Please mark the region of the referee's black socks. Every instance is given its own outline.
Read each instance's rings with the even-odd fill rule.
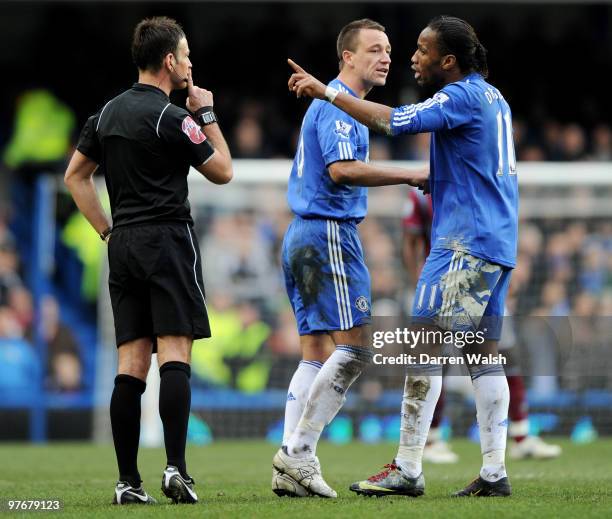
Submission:
[[[167,464],[177,467],[181,475],[185,478],[189,477],[186,470],[185,453],[188,423],[191,403],[191,394],[190,381],[191,369],[188,364],[176,361],[171,361],[163,364],[160,368],[160,379],[159,412],[163,424],[165,445],[167,457]]]
[[[134,487],[140,487],[141,480],[137,465],[137,459],[140,431],[141,403],[141,396],[145,391],[146,383],[138,378],[125,374],[118,374],[115,379],[115,385],[111,399],[110,407],[111,423],[114,443],[120,475],[119,476],[120,481],[126,481]]]

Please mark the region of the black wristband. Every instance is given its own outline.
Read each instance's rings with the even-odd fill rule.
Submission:
[[[217,118],[213,110],[213,106],[207,106],[200,108],[196,112],[195,114],[196,120],[201,124],[199,125],[204,126],[218,122]]]
[[[99,234],[99,235],[102,240],[102,241],[106,241],[107,237],[112,233],[112,227],[108,227],[100,233]]]

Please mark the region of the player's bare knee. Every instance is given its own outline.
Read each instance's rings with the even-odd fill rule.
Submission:
[[[191,361],[192,338],[184,336],[160,336],[158,339],[158,346],[157,357],[159,367],[168,362],[181,362],[189,365]]]
[[[366,349],[367,350],[371,348],[372,342],[371,326],[367,324],[364,325],[356,326],[348,330],[339,330],[330,332],[330,335],[336,345],[350,345],[354,347]]]
[[[304,360],[318,361],[324,363],[328,359],[332,352],[327,348],[323,346],[315,345],[310,345],[309,347],[303,348],[302,352]]]
[[[126,374],[145,381],[151,364],[152,342],[148,339],[143,338],[127,342],[121,345],[118,349],[118,374]]]
[[[300,337],[300,343],[303,360],[318,361],[324,363],[334,351],[334,345],[332,340],[326,335],[321,334],[319,335],[308,335]]]
[[[150,358],[148,359],[131,359],[119,364],[118,369],[118,374],[122,374],[129,375],[144,381],[146,380],[150,366]]]

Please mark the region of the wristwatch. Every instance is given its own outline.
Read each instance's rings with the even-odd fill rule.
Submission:
[[[102,240],[102,241],[106,241],[112,232],[112,227],[107,227],[106,229],[99,233],[99,235]]]
[[[203,126],[209,125],[218,122],[216,115],[213,110],[213,106],[206,106],[197,110],[195,114],[196,120]]]

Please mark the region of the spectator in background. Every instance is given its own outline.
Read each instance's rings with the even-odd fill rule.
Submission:
[[[71,137],[75,122],[75,117],[71,109],[48,90],[38,89],[23,92],[16,101],[14,125],[11,137],[1,155],[2,163],[7,166],[8,182],[3,179],[3,183],[9,183],[4,189],[9,191],[12,210],[19,216],[12,221],[12,227],[17,240],[16,244],[22,255],[29,254],[33,246],[30,219],[34,206],[34,180],[42,173],[58,173],[64,169],[67,154],[71,146]],[[3,178],[6,172],[1,171]]]
[[[570,258],[571,246],[568,242],[565,234],[561,232],[551,236],[546,247],[546,256],[548,271],[548,275],[549,279],[561,282],[565,282],[569,281],[572,275],[572,266]]]
[[[13,134],[3,153],[3,161],[9,167],[21,173],[25,172],[38,173],[43,169],[58,172],[63,169],[66,156],[70,148],[70,138],[75,125],[75,117],[71,109],[53,95],[50,91],[39,89],[24,92],[17,101],[16,111]]]
[[[9,305],[12,310],[17,321],[24,332],[26,338],[31,341],[33,330],[32,328],[34,315],[34,310],[32,296],[28,289],[23,286],[18,286],[9,291]]]
[[[15,391],[28,392],[32,390],[32,385],[40,375],[38,360],[32,348],[22,337],[22,330],[11,309],[7,307],[0,306],[0,390],[4,397],[9,396]]]
[[[252,116],[247,116],[241,118],[236,125],[233,134],[233,145],[232,149],[235,158],[240,158],[244,159],[251,158],[265,158],[263,142],[263,132],[259,120]]]
[[[544,286],[542,290],[541,305],[534,313],[539,316],[546,317],[557,317],[569,315],[570,309],[570,304],[567,295],[567,291],[564,285],[561,281],[548,281]]]
[[[568,161],[577,161],[586,159],[587,144],[585,130],[577,124],[569,124],[562,129],[560,142],[561,146],[561,160]]]
[[[542,293],[540,306],[534,310],[532,314],[535,318],[526,319],[521,321],[521,325],[517,330],[520,335],[528,353],[528,360],[525,364],[531,371],[531,389],[536,396],[543,397],[551,397],[558,391],[558,367],[560,348],[560,336],[564,337],[557,330],[561,322],[549,317],[567,316],[570,308],[566,295],[565,285],[558,281],[549,281],[544,286]]]
[[[209,320],[215,332],[209,340],[195,340],[193,346],[191,360],[192,372],[200,381],[207,385],[218,386],[229,386],[231,382],[231,372],[229,368],[224,362],[224,351],[232,347],[231,343],[240,332],[240,323],[234,298],[227,292],[222,290],[216,291],[209,288],[207,292]]]
[[[8,227],[6,223],[6,216],[1,211],[0,214],[0,246],[10,246],[14,245],[14,238]],[[6,207],[0,207],[0,211],[6,210]]]
[[[402,276],[398,269],[399,264],[398,257],[399,253],[390,234],[382,223],[380,219],[373,218],[364,220],[360,226],[360,233],[365,254],[370,269],[372,310],[374,315],[397,315],[401,312],[401,308],[397,301],[399,300],[401,283],[398,282],[398,276]]]
[[[525,305],[525,297],[530,287],[530,280],[532,276],[532,269],[533,261],[531,257],[523,252],[519,252],[517,258],[517,265],[513,274],[511,286],[514,293],[514,297],[508,299],[506,304],[509,311],[510,315],[523,315],[529,312]]]
[[[518,159],[521,161],[530,162],[534,162],[545,161],[546,159],[545,151],[537,144],[528,144],[520,149],[517,153]]]
[[[586,248],[582,254],[582,267],[579,271],[578,276],[578,283],[579,289],[584,290],[586,294],[597,296],[603,292],[606,280],[606,269],[605,256],[602,248],[598,243],[593,243]]]
[[[22,281],[18,274],[18,269],[19,261],[15,250],[6,238],[0,242],[0,306],[9,304],[9,296],[10,292],[22,286]]]
[[[76,391],[82,387],[82,368],[79,345],[70,329],[60,321],[59,307],[56,300],[51,296],[46,296],[42,302],[43,337],[47,345],[47,374],[49,387],[61,391]]]
[[[543,238],[542,231],[534,224],[523,222],[520,227],[518,249],[519,253],[519,257],[514,275],[519,277],[516,288],[517,292],[517,309],[513,311],[513,314],[522,315],[528,315],[539,300],[539,291],[544,281],[545,275],[547,271],[545,264],[545,259],[543,253]]]
[[[600,367],[607,359],[606,350],[602,351],[602,337],[598,329],[597,308],[598,304],[597,300],[593,295],[586,292],[581,292],[576,295],[571,311],[572,318],[570,318],[571,328],[571,340],[561,348],[562,361],[560,365],[560,374],[563,378],[563,387],[576,391],[588,387],[593,388],[594,378],[599,374],[596,365]],[[586,375],[590,375],[587,380]]]
[[[398,315],[401,309],[398,303],[399,296],[402,284],[398,281],[398,267],[399,263],[398,258],[399,253],[389,233],[379,219],[374,217],[364,220],[359,227],[359,232],[370,271],[372,298],[372,309],[373,315]],[[379,310],[384,308],[384,314]]]
[[[15,316],[13,310],[6,306],[0,306],[0,340],[5,339],[13,339],[17,338],[21,339],[23,336],[23,330]]]
[[[588,291],[585,291],[578,293],[574,300],[571,312],[573,316],[591,318],[597,315],[599,306],[598,298]]]
[[[241,391],[251,393],[264,390],[267,385],[271,363],[264,351],[272,329],[261,320],[260,313],[256,305],[248,301],[237,301],[220,292],[209,296],[209,316],[211,325],[215,330],[215,335],[206,341],[200,340],[195,341],[192,356],[193,373],[205,384],[226,387],[233,387]]]
[[[291,220],[291,213],[287,211],[284,206],[282,209],[271,209],[267,206],[266,211],[265,219],[262,227],[265,235],[267,236],[267,240],[272,256],[271,260],[280,276],[281,260],[281,252],[284,235]],[[279,290],[279,294],[284,303],[285,298],[283,293]]]
[[[589,160],[600,161],[612,161],[612,130],[608,124],[601,123],[596,126],[591,133],[592,149],[589,155]]]
[[[547,159],[552,161],[561,160],[562,156],[562,150],[560,149],[560,145],[562,130],[561,126],[557,121],[551,120],[544,121],[543,130],[543,145]]]
[[[74,391],[81,388],[82,376],[82,369],[79,347],[70,329],[60,321],[59,308],[55,299],[51,296],[45,296],[42,302],[41,307],[43,325],[42,332],[47,349],[47,364],[46,369],[47,387],[61,391]],[[18,286],[10,291],[9,298],[10,307],[4,307],[4,325],[6,330],[11,330],[10,336],[23,338],[28,341],[30,347],[34,352],[34,320],[34,307],[31,293],[24,286]]]
[[[517,118],[513,118],[513,138],[515,146],[515,152],[519,161],[541,161],[546,160],[546,153],[542,146],[537,140],[533,138],[525,121]]]
[[[273,242],[262,238],[256,215],[247,211],[228,216],[221,216],[213,222],[213,232],[205,237],[202,243],[203,263],[209,267],[210,290],[224,290],[238,299],[271,297],[277,292],[280,280],[272,256]]]
[[[269,347],[271,352],[274,356],[274,360],[279,360],[284,364],[287,362],[286,357],[290,357],[298,363],[301,358],[301,353],[299,335],[297,331],[295,317],[290,306],[286,305],[277,315],[276,324],[275,328],[269,340]],[[287,379],[293,374],[293,363],[287,371]],[[284,378],[281,387],[285,388]]]
[[[243,103],[239,106],[239,117],[233,128],[232,135],[232,150],[234,158],[251,159],[256,159],[267,158],[271,156],[276,152],[274,144],[274,139],[268,137],[264,127],[264,123],[266,114],[266,105],[260,100],[250,100]]]

